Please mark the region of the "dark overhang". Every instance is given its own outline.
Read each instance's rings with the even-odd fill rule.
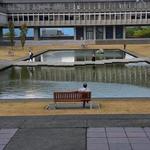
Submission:
[[[39,0],[0,0],[1,1],[3,1],[3,3],[42,3],[57,2],[136,2],[137,0],[41,0],[43,1]],[[144,1],[145,2],[150,0],[139,0],[140,1]]]

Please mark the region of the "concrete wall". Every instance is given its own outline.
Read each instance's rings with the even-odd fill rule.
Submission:
[[[3,13],[0,13],[0,26],[6,25],[7,23],[7,14]]]
[[[95,43],[96,44],[110,45],[117,44],[150,44],[150,38],[146,39],[122,39],[116,40],[118,39],[114,40],[96,40]]]

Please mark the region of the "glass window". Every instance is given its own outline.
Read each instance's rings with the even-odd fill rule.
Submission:
[[[33,21],[33,16],[29,16],[29,21]]]
[[[103,27],[102,26],[100,27],[96,27],[96,39],[103,39]]]
[[[28,21],[28,16],[25,15],[24,17],[24,21]]]
[[[19,16],[19,21],[23,21],[23,16]]]
[[[106,26],[106,39],[113,39],[113,26]]]
[[[18,17],[16,16],[14,16],[14,21],[18,21]]]
[[[122,39],[123,37],[123,26],[116,26],[116,38],[118,39]]]

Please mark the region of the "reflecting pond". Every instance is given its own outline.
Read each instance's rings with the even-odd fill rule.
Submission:
[[[9,99],[13,98],[17,99],[22,98],[20,99],[27,98],[53,98],[53,91],[69,91],[76,90],[82,86],[83,82],[87,82],[90,89],[91,89],[93,98],[101,98],[106,97],[104,98],[115,97],[150,97],[150,65],[142,64],[136,65],[138,64],[113,64],[111,65],[82,66],[72,67],[13,67],[6,70],[0,72],[0,81],[1,79],[0,88],[0,99]]]
[[[109,50],[111,49],[102,49],[98,50],[98,49],[96,50],[71,50],[63,51],[49,51],[40,55],[35,57],[35,61],[38,62],[38,61],[45,62],[55,63],[60,62],[68,62],[85,61],[91,61],[93,56],[93,54],[96,60],[111,59],[130,59],[135,58],[135,57],[121,50],[117,49]]]

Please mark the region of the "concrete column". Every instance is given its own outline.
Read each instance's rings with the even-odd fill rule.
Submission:
[[[86,40],[86,27],[84,25],[83,30],[84,35],[83,39]]]
[[[94,33],[94,40],[96,40],[96,26],[93,27]]]
[[[39,27],[35,27],[34,30],[34,40],[39,40],[40,36],[40,28]]]
[[[105,41],[106,37],[106,26],[103,26],[103,38]]]
[[[0,40],[3,36],[3,32],[1,26],[0,29]]]
[[[24,14],[22,14],[22,19],[24,24]]]
[[[27,14],[28,24],[29,22],[29,14]]]
[[[20,20],[19,19],[19,14],[17,14],[17,18],[18,22],[18,25]]]
[[[135,22],[137,22],[137,12],[135,12]]]
[[[45,62],[44,61],[43,53],[40,57],[41,62]]]
[[[76,40],[76,27],[74,27],[74,40]]]
[[[145,17],[146,23],[148,21],[147,18],[148,20],[147,16],[147,12],[145,14],[146,16]]]
[[[126,39],[126,28],[127,27],[123,26],[123,39]]]
[[[113,26],[113,38],[115,41],[116,37],[116,26]]]

